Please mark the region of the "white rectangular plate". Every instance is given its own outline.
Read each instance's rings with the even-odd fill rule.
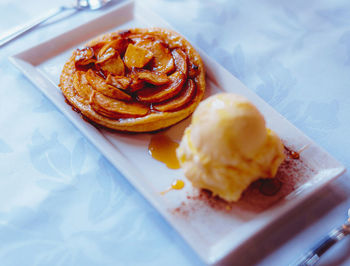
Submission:
[[[60,73],[64,64],[71,54],[73,50],[90,39],[105,32],[134,27],[144,27],[157,26],[171,28],[167,23],[151,11],[131,2],[126,2],[94,20],[39,45],[12,56],[11,60],[72,122],[144,196],[182,236],[207,264],[215,264],[222,261],[235,253],[238,247],[277,220],[281,216],[340,175],[345,171],[344,167],[328,154],[314,143],[226,70],[198,49],[206,66],[207,74],[207,96],[220,91],[234,92],[245,96],[253,102],[265,116],[268,127],[272,128],[283,140],[286,145],[297,150],[303,147],[308,147],[301,153],[301,160],[308,170],[301,170],[290,177],[291,181],[298,174],[298,180],[293,180],[293,189],[289,191],[285,197],[271,207],[262,211],[253,210],[241,204],[233,205],[231,210],[223,210],[195,196],[195,192],[188,181],[183,190],[170,192],[163,196],[159,193],[164,190],[177,178],[185,179],[181,170],[171,170],[161,163],[153,159],[148,153],[148,145],[152,134],[137,134],[133,135],[111,132],[98,129],[86,122],[67,104],[58,87]],[[176,140],[180,139],[184,129],[189,124],[189,118],[163,132]]]

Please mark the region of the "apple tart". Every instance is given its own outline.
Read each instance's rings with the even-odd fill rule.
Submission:
[[[105,34],[89,42],[81,49],[76,49],[64,67],[60,79],[60,87],[67,101],[88,120],[108,128],[122,131],[137,132],[143,132],[152,131],[168,127],[182,120],[191,114],[202,99],[205,89],[205,77],[203,63],[198,53],[185,38],[171,30],[159,28],[149,28],[143,29],[138,28]]]

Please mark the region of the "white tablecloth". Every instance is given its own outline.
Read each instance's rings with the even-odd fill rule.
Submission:
[[[0,265],[202,265],[199,258],[157,212],[126,180],[82,135],[8,60],[8,56],[39,43],[87,21],[106,11],[92,12],[84,11],[61,20],[40,27],[0,49]],[[189,1],[143,0],[147,5],[173,25],[177,30],[214,58],[316,142],[346,166],[350,166],[350,5],[349,0],[329,1],[282,1],[270,0],[232,1],[228,0],[214,1],[193,0]],[[348,174],[343,176],[279,221],[275,227],[263,233],[256,242],[249,243],[232,263],[236,265],[286,265],[293,261],[330,230],[344,221],[350,204],[350,187]],[[39,14],[68,1],[36,1],[0,0],[0,32],[27,21]],[[320,265],[350,265],[350,239],[346,239],[326,254]]]

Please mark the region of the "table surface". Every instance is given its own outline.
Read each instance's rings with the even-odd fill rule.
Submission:
[[[84,11],[48,22],[0,49],[0,257],[1,265],[203,265],[200,259],[156,211],[99,152],[8,60],[8,56],[39,43],[102,14],[105,10],[92,12]],[[306,134],[346,166],[350,167],[350,5],[348,0],[338,1],[284,1],[270,0],[234,1],[226,0],[214,1],[192,0],[142,0],[151,8],[216,60]],[[275,227],[264,232],[255,242],[249,243],[232,263],[236,265],[286,265],[292,262],[334,227],[345,221],[350,202],[349,174],[345,174],[280,220]],[[25,22],[57,5],[69,3],[69,0],[51,1],[38,0],[32,1],[0,0],[0,33]],[[350,239],[345,239],[326,254],[319,265],[350,265]]]

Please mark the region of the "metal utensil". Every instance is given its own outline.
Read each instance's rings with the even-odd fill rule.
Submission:
[[[350,234],[350,208],[348,211],[348,220],[341,226],[332,230],[326,237],[322,240],[303,257],[296,262],[296,263],[291,265],[304,266],[308,266],[315,265],[323,254],[328,250],[336,243],[343,239],[348,235]]]
[[[79,11],[84,9],[95,10],[99,9],[103,7],[112,0],[77,0],[75,4],[71,6],[63,6],[49,10],[47,13],[41,16],[22,25],[16,27],[6,32],[0,36],[0,47],[28,31],[33,28],[44,22],[50,18],[55,16],[64,11],[69,10],[74,10]]]

